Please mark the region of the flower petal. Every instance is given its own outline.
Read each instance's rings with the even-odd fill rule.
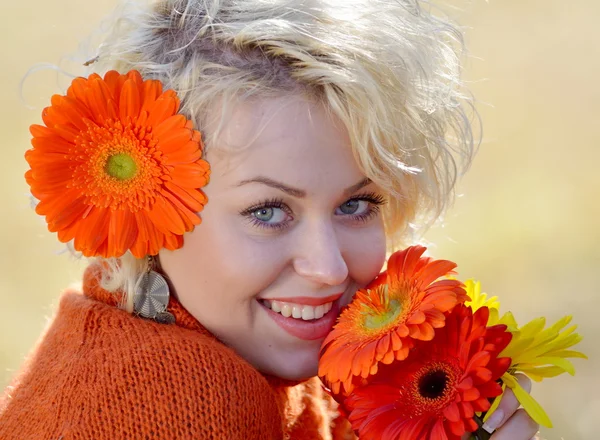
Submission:
[[[163,246],[173,250],[182,246],[182,234],[201,222],[198,213],[206,203],[206,197],[200,189],[208,182],[210,171],[208,164],[200,159],[202,150],[201,135],[184,115],[176,115],[180,102],[174,90],[163,92],[161,82],[154,80],[144,81],[137,70],[123,75],[111,70],[102,77],[96,74],[74,80],[64,96],[54,95],[49,106],[42,111],[44,125],[31,125],[32,147],[25,155],[31,169],[24,174],[32,193],[39,201],[35,211],[45,216],[51,231],[57,232],[59,239],[65,241],[74,240],[74,248],[87,256],[118,257],[129,250],[138,258],[156,254]],[[171,158],[159,149],[162,138]],[[117,172],[120,166],[125,172]]]
[[[119,109],[119,117],[123,125],[127,125],[130,120],[133,120],[139,116],[141,108],[140,95],[136,82],[132,79],[127,79],[124,83],[120,94]]]
[[[511,388],[517,399],[531,418],[537,423],[548,428],[552,428],[552,423],[547,414],[539,404],[528,392],[524,390],[516,379],[511,374],[505,374],[502,378],[506,384],[507,387]]]

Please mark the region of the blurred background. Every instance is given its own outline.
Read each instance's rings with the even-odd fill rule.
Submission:
[[[464,76],[469,80],[483,123],[483,142],[470,172],[461,180],[458,197],[443,226],[436,227],[427,235],[433,255],[458,261],[460,276],[481,279],[485,291],[501,297],[503,310],[513,310],[520,323],[542,315],[553,321],[567,313],[571,313],[585,339],[579,348],[590,356],[590,361],[575,360],[578,375],[555,378],[534,387],[533,395],[541,402],[553,420],[555,429],[541,431],[547,440],[595,439],[600,411],[599,345],[594,338],[600,335],[600,298],[598,291],[600,268],[600,172],[600,109],[600,28],[597,23],[600,4],[592,1],[566,2],[561,0],[447,1],[446,10],[464,26],[469,52]],[[0,300],[3,310],[0,326],[0,388],[4,388],[40,335],[56,305],[61,290],[79,279],[85,263],[74,260],[47,230],[44,221],[32,211],[24,178],[26,163],[22,156],[29,145],[28,125],[41,122],[40,110],[49,103],[50,94],[61,92],[70,81],[49,70],[32,73],[22,87],[23,97],[19,97],[20,83],[29,68],[39,63],[53,63],[70,68],[65,56],[77,52],[80,43],[116,5],[116,0],[85,2],[79,0],[0,2],[0,16],[5,18],[0,34],[2,49],[0,128],[5,137],[0,189],[0,241]]]

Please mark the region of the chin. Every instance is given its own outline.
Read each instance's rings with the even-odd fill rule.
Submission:
[[[288,380],[297,381],[301,381],[309,379],[317,375],[318,369],[319,368],[315,367],[310,369],[303,369],[301,370],[294,366],[290,367],[289,372],[286,368],[285,370],[280,369],[272,374],[280,378]]]
[[[300,381],[308,379],[317,375],[318,371],[318,352],[313,353],[306,353],[305,355],[299,356],[298,355],[281,357],[277,359],[273,359],[269,364],[260,366],[263,368],[258,368],[261,372],[287,380]]]
[[[283,379],[292,380],[300,380],[300,381],[309,379],[316,376],[318,370],[316,367],[309,370],[301,371],[296,368],[294,371],[286,372],[278,374],[277,376]]]

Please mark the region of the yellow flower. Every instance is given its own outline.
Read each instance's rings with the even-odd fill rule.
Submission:
[[[575,332],[577,326],[565,327],[571,322],[572,316],[565,316],[550,327],[544,330],[547,320],[543,317],[535,319],[520,328],[511,312],[507,312],[500,318],[499,313],[499,302],[496,295],[488,299],[486,294],[481,292],[480,282],[468,279],[465,283],[466,292],[470,299],[465,305],[472,307],[473,311],[485,306],[491,309],[487,325],[492,326],[500,324],[506,325],[513,336],[508,346],[500,353],[501,357],[511,357],[511,365],[507,372],[501,377],[503,390],[507,387],[511,389],[522,406],[533,419],[542,426],[552,427],[552,423],[544,410],[534,398],[520,386],[514,374],[521,372],[533,380],[539,382],[546,378],[554,377],[566,372],[574,376],[575,372],[574,366],[567,358],[587,358],[583,353],[568,349],[581,341],[583,337]],[[485,422],[497,408],[503,395],[499,395],[485,415]]]
[[[506,324],[513,337],[508,346],[501,352],[500,356],[511,357],[511,365],[507,372],[502,376],[503,388],[507,387],[511,389],[522,406],[533,419],[542,426],[552,427],[552,423],[544,410],[534,398],[520,386],[515,375],[518,372],[525,374],[533,380],[539,382],[546,378],[554,377],[566,372],[574,376],[575,370],[573,365],[567,358],[587,358],[583,353],[568,349],[581,341],[583,337],[575,332],[577,326],[565,327],[571,322],[572,316],[565,316],[549,327],[544,329],[547,320],[543,317],[535,319],[520,328],[512,314],[507,312],[495,322],[488,321],[488,325]],[[494,412],[500,401],[500,395],[493,403],[486,415],[484,421]]]
[[[474,312],[483,307],[488,307],[490,314],[489,312],[488,326],[496,325],[499,318],[499,310],[500,304],[496,295],[487,299],[487,294],[481,292],[481,285],[479,281],[475,281],[471,279],[465,280],[465,287],[467,296],[471,299],[465,302],[465,306],[470,306]],[[511,330],[510,325],[507,329]]]

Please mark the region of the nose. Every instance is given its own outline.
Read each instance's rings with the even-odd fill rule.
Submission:
[[[319,222],[316,224],[308,227],[299,233],[299,239],[297,243],[297,254],[293,261],[294,271],[304,278],[314,282],[333,286],[342,284],[347,278],[349,273],[347,264],[345,260],[334,229],[332,225],[325,222]]]

